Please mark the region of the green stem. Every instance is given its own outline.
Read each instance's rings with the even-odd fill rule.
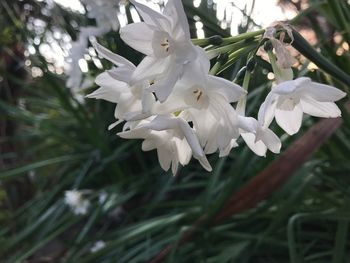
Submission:
[[[225,38],[223,40],[223,44],[235,43],[236,42],[243,40],[248,39],[261,35],[265,32],[265,29],[260,29],[262,30],[256,30],[258,31],[244,33],[236,36]]]
[[[255,41],[248,41],[242,40],[244,41],[241,41],[234,43],[210,50],[207,52],[209,56],[212,57],[218,56],[219,54],[227,52],[233,52],[242,48],[253,43],[255,43]],[[214,53],[216,55],[209,55]]]
[[[238,42],[243,40],[250,39],[263,34],[265,31],[266,30],[263,29],[259,30],[252,32],[243,33],[239,35],[226,38],[223,38],[223,40],[222,45],[226,45]],[[191,39],[192,43],[195,45],[205,46],[206,45],[210,45],[208,37],[204,39]]]
[[[244,116],[245,114],[246,104],[247,96],[245,96],[237,102],[236,110],[238,114]],[[244,90],[248,91],[249,84],[251,77],[251,72],[250,74],[249,70],[246,70],[243,82],[242,87]]]

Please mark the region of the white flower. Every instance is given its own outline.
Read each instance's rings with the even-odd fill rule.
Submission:
[[[116,32],[118,30],[120,25],[118,19],[117,15],[119,8],[119,4],[120,0],[81,0],[86,6],[87,7],[88,17],[96,20],[97,27],[109,28],[109,30],[112,29]]]
[[[189,63],[195,59],[196,55],[195,47],[191,44],[188,22],[184,11],[181,2],[177,0],[169,0],[164,9],[163,15],[151,9],[146,6],[131,0],[137,9],[144,21],[127,25],[120,30],[121,38],[130,46],[146,55],[147,55],[137,67],[132,76],[132,85],[141,81],[152,79],[154,83],[151,88],[155,93],[157,97],[161,102],[165,101],[171,92],[176,82],[182,75]]]
[[[253,118],[249,117],[239,116],[240,134],[248,146],[253,152],[259,156],[266,156],[267,148],[271,151],[276,154],[280,152],[281,142],[277,135],[271,130],[267,127],[262,126],[260,122]]]
[[[82,192],[77,190],[68,190],[70,191],[65,191],[65,198],[64,200],[67,205],[71,208],[74,214],[79,215],[79,214],[84,215],[87,213],[90,206],[90,202],[82,196]]]
[[[204,149],[205,153],[209,154],[219,150],[220,156],[224,156],[228,154],[232,147],[236,145],[235,141],[239,136],[237,115],[230,103],[237,101],[247,93],[238,85],[219,77],[208,75],[210,64],[208,59],[201,48],[197,48],[197,59],[193,62],[191,67],[176,84],[172,93],[164,103],[155,106],[155,111],[165,113],[181,112],[187,116],[187,120],[193,122],[193,126],[201,144]]]
[[[75,91],[81,88],[82,73],[79,65],[79,60],[82,59],[86,51],[88,44],[88,40],[90,36],[99,36],[108,33],[109,29],[94,27],[81,27],[79,35],[78,40],[72,43],[72,47],[69,51],[69,56],[67,60],[68,64],[68,68],[67,72],[68,78],[66,84],[67,88],[71,88]]]
[[[264,127],[268,127],[275,116],[278,125],[289,134],[292,135],[298,132],[301,126],[303,113],[305,113],[316,117],[333,118],[341,116],[341,112],[334,102],[339,100],[347,95],[340,90],[331,86],[313,82],[308,78],[302,77],[294,80],[290,80],[282,82],[272,89],[259,109],[259,119],[261,119]]]
[[[94,253],[102,249],[106,246],[106,243],[104,241],[100,240],[98,242],[97,240],[91,248],[90,247],[90,252],[93,253]]]
[[[99,54],[113,63],[117,67],[98,75],[95,81],[101,87],[85,97],[90,98],[103,99],[110,102],[117,103],[115,111],[115,117],[118,121],[116,123],[111,125],[110,127],[114,127],[114,125],[119,123],[124,120],[125,120],[126,114],[130,115],[130,113],[144,113],[149,112],[155,102],[155,99],[152,93],[147,88],[151,85],[147,82],[139,83],[131,86],[131,76],[135,70],[135,65],[126,59],[118,55],[113,53],[99,44],[95,43],[94,45]]]
[[[108,193],[105,191],[103,191],[99,193],[98,199],[98,203],[100,204],[104,204],[108,197]]]
[[[212,169],[200,145],[195,132],[184,119],[179,116],[175,117],[160,115],[151,120],[149,119],[141,121],[139,125],[133,129],[118,133],[119,137],[130,139],[137,138],[141,138],[145,139],[142,144],[142,148],[145,152],[153,149],[157,149],[158,158],[161,166],[166,172],[172,166],[172,172],[175,176],[178,167],[178,163],[185,165],[189,163],[192,155],[197,159],[206,170],[211,171]]]

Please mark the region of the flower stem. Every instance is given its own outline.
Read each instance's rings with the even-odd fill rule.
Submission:
[[[243,98],[238,101],[236,108],[237,113],[242,116],[246,116],[245,115],[246,104],[247,96],[244,96]],[[243,82],[242,87],[244,90],[248,91],[249,84],[251,77],[251,72],[248,70],[246,70]]]
[[[223,38],[223,40],[222,44],[225,45],[235,43],[246,39],[250,39],[263,34],[265,31],[266,30],[263,29],[259,30],[251,32],[243,33],[239,35],[226,38]],[[202,39],[193,39],[191,40],[194,45],[198,45],[202,46],[209,45],[209,38],[206,38]]]
[[[259,30],[251,32],[243,33],[239,35],[226,38],[223,39],[223,44],[235,43],[236,42],[243,40],[252,38],[263,34],[265,31],[266,30],[262,29],[260,30]]]

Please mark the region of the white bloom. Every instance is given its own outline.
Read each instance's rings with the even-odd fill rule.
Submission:
[[[68,60],[68,68],[67,72],[68,78],[66,86],[75,90],[79,90],[81,86],[82,73],[79,66],[78,61],[83,58],[84,55],[88,46],[88,41],[91,36],[97,37],[101,36],[112,30],[117,31],[119,28],[119,23],[117,15],[119,8],[119,0],[82,0],[82,3],[86,5],[86,9],[88,14],[87,16],[96,20],[96,27],[91,26],[87,27],[81,27],[77,42],[72,43],[72,47],[69,52],[70,54]]]
[[[116,31],[119,29],[119,23],[117,15],[119,8],[119,4],[120,0],[81,0],[83,4],[85,4],[87,8],[88,16],[90,18],[92,18],[96,20],[97,27],[102,28],[108,28],[113,30]]]
[[[218,150],[220,151],[220,156],[224,156],[228,154],[232,147],[236,145],[235,140],[239,137],[238,124],[238,116],[230,103],[237,101],[247,93],[238,85],[219,77],[208,75],[210,64],[202,49],[197,48],[197,59],[193,62],[191,67],[176,84],[172,93],[164,103],[158,104],[155,108],[157,112],[169,113],[181,111],[188,116],[187,120],[193,122],[193,126],[198,136],[200,142],[206,154],[212,153]]]
[[[267,148],[274,153],[279,153],[281,146],[281,142],[277,135],[271,130],[267,127],[262,126],[260,122],[253,118],[249,117],[239,116],[240,133],[242,137],[250,149],[256,154],[260,156],[266,156]]]
[[[79,64],[79,60],[82,59],[86,51],[88,44],[88,40],[90,36],[99,36],[108,33],[109,29],[94,27],[81,27],[80,30],[79,36],[77,41],[73,43],[71,48],[69,51],[69,56],[67,60],[68,65],[68,69],[66,73],[67,73],[68,77],[66,84],[67,88],[71,88],[75,91],[81,88],[82,73]]]
[[[100,87],[100,88],[85,97],[90,98],[103,99],[110,102],[117,103],[115,111],[115,117],[117,120],[116,124],[124,120],[126,115],[134,112],[139,113],[144,113],[149,112],[155,102],[155,99],[152,93],[147,88],[151,85],[147,82],[139,83],[131,86],[131,76],[136,68],[133,63],[118,55],[113,53],[99,44],[95,43],[94,45],[99,54],[113,63],[117,67],[98,75],[95,81]]]
[[[74,214],[79,215],[79,214],[84,215],[87,213],[90,206],[90,202],[82,196],[82,192],[77,190],[68,190],[70,191],[65,191],[65,198],[64,200],[67,205],[71,208]]]
[[[97,240],[91,248],[90,247],[90,252],[93,253],[94,253],[102,249],[106,246],[106,243],[104,241],[100,240],[98,242]]]
[[[98,203],[100,204],[104,204],[108,197],[108,193],[105,191],[103,191],[99,193],[98,199]]]
[[[132,76],[132,85],[138,82],[153,79],[154,83],[151,88],[155,92],[157,97],[161,102],[165,101],[171,92],[176,82],[182,75],[189,63],[195,59],[196,55],[195,47],[191,44],[188,22],[180,0],[169,0],[164,9],[163,15],[151,9],[146,6],[131,0],[137,9],[144,21],[127,25],[120,30],[121,37],[128,45],[141,52],[147,55],[137,67]]]
[[[147,119],[140,122],[140,125],[131,130],[125,131],[117,134],[121,137],[129,139],[136,138],[141,138],[145,139],[142,144],[142,148],[145,152],[153,149],[157,149],[158,158],[162,168],[167,171],[172,166],[172,172],[175,176],[178,167],[178,163],[185,165],[190,161],[192,154],[201,164],[206,170],[211,171],[212,169],[200,145],[194,130],[189,125],[185,120],[180,117],[172,117],[163,115],[159,115],[151,120]]]
[[[334,101],[338,101],[347,94],[338,89],[328,85],[313,82],[308,78],[302,77],[294,80],[290,80],[282,82],[272,89],[259,109],[259,119],[261,119],[264,127],[268,127],[275,116],[278,125],[289,134],[292,135],[299,131],[301,126],[303,113],[305,113],[316,117],[333,118],[341,116],[341,113]]]

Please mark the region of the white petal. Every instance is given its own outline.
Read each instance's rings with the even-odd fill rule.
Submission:
[[[175,24],[175,25],[172,26],[176,28],[181,27],[176,31],[181,31],[184,35],[185,40],[186,39],[190,39],[190,35],[188,22],[187,21],[187,17],[184,11],[181,1],[177,1],[169,0],[164,9],[164,14],[170,17],[173,22],[174,20]],[[178,32],[173,32],[176,33]]]
[[[242,97],[246,95],[247,92],[242,88],[238,85],[225,79],[218,77],[212,76],[208,76],[208,84],[209,88],[211,91],[220,93],[221,95],[225,97],[228,102],[235,102],[242,98]]]
[[[300,104],[297,104],[292,111],[287,111],[276,108],[275,111],[275,116],[277,124],[286,132],[290,135],[292,135],[298,132],[301,126],[302,122],[302,120],[303,112]]]
[[[240,130],[241,128],[244,132],[255,133],[256,133],[257,129],[258,121],[251,117],[238,116],[238,123]]]
[[[306,78],[299,78],[295,80],[284,81],[272,88],[272,92],[279,95],[289,95],[296,91],[301,85],[305,85],[306,83],[310,82],[310,79]]]
[[[176,83],[180,77],[181,75],[181,67],[176,65],[172,65],[172,70],[170,70],[165,74],[163,75],[161,79],[155,81],[155,82],[150,88],[151,90],[155,92],[157,98],[160,102],[164,102],[168,97],[171,93]]]
[[[170,64],[170,60],[169,57],[163,58],[164,59],[159,59],[147,56],[140,62],[140,63],[137,67],[132,75],[132,79],[131,84],[133,85],[141,81],[147,80],[148,81],[152,80],[158,75],[159,75],[164,72],[164,70],[168,68]]]
[[[170,23],[167,18],[163,15],[146,6],[146,5],[141,4],[133,0],[130,0],[136,8],[145,22],[150,25],[152,25],[164,30],[165,29],[170,29]]]
[[[221,149],[220,148],[219,156],[220,158],[228,155],[233,147],[237,147],[238,145],[234,139],[232,139],[229,144],[225,147]]]
[[[260,130],[261,134],[261,139],[263,142],[271,152],[278,154],[280,152],[281,146],[281,142],[278,136],[271,130],[267,128],[266,129]]]
[[[265,100],[261,105],[259,109],[258,116],[258,120],[261,126],[266,127],[268,127],[271,123],[272,122],[275,115],[275,110],[278,100],[278,95],[274,94],[275,93],[270,92],[265,99]]]
[[[196,50],[197,56],[195,61],[196,65],[200,65],[200,66],[205,74],[207,74],[209,72],[210,68],[210,61],[207,55],[204,50],[200,47],[196,46]]]
[[[145,113],[150,112],[153,105],[154,105],[155,101],[155,99],[153,95],[149,90],[145,89],[143,89],[142,92],[142,112]]]
[[[149,130],[142,128],[137,128],[135,129],[126,131],[117,133],[117,135],[121,137],[121,138],[128,139],[140,139],[145,138],[150,135],[148,134],[150,133]]]
[[[118,103],[120,100],[120,96],[126,87],[125,83],[121,83],[119,86],[120,83],[116,83],[116,85],[105,85],[101,87],[93,92],[85,96],[88,98],[102,99],[113,103]]]
[[[123,57],[116,54],[112,52],[106,48],[96,42],[94,42],[93,45],[94,47],[97,51],[99,55],[108,60],[114,64],[118,66],[124,66],[130,69],[134,69],[135,67],[135,65]]]
[[[146,55],[153,55],[154,51],[153,53],[152,41],[154,34],[154,30],[149,27],[146,23],[142,22],[137,22],[139,23],[135,23],[129,24],[120,29],[120,37],[121,37],[123,41],[136,50]]]
[[[315,99],[308,97],[303,97],[301,100],[301,105],[304,112],[312,116],[318,117],[331,118],[341,117],[341,112],[337,105],[333,102],[320,102],[315,100]]]
[[[107,72],[113,79],[124,82],[128,84],[130,83],[132,74],[133,74],[134,70],[135,69],[130,69],[126,67],[119,67],[117,68],[112,68],[112,69],[107,71]]]
[[[323,102],[332,102],[337,101],[341,99],[346,96],[346,93],[334,87],[327,85],[319,83],[318,83],[313,82],[308,84],[310,85],[306,85],[301,88],[305,94],[306,94],[318,101]]]
[[[122,120],[117,120],[117,121],[113,123],[108,126],[108,130],[111,130],[112,129],[124,121],[125,120],[120,119]]]
[[[164,147],[158,147],[157,150],[157,154],[160,165],[161,166],[163,170],[168,171],[170,167],[170,165],[172,161],[171,156],[172,156],[171,152]]]
[[[151,138],[149,138],[145,139],[142,143],[142,150],[145,151],[149,151],[157,148],[157,144],[156,140]]]
[[[241,133],[241,135],[243,139],[247,145],[253,152],[259,156],[266,156],[267,146],[260,140],[256,142],[255,139],[255,134],[251,133]]]
[[[184,165],[188,164],[192,156],[192,152],[190,147],[188,144],[186,139],[185,138],[183,139],[176,138],[175,137],[178,150],[178,156],[179,162],[183,165]]]

